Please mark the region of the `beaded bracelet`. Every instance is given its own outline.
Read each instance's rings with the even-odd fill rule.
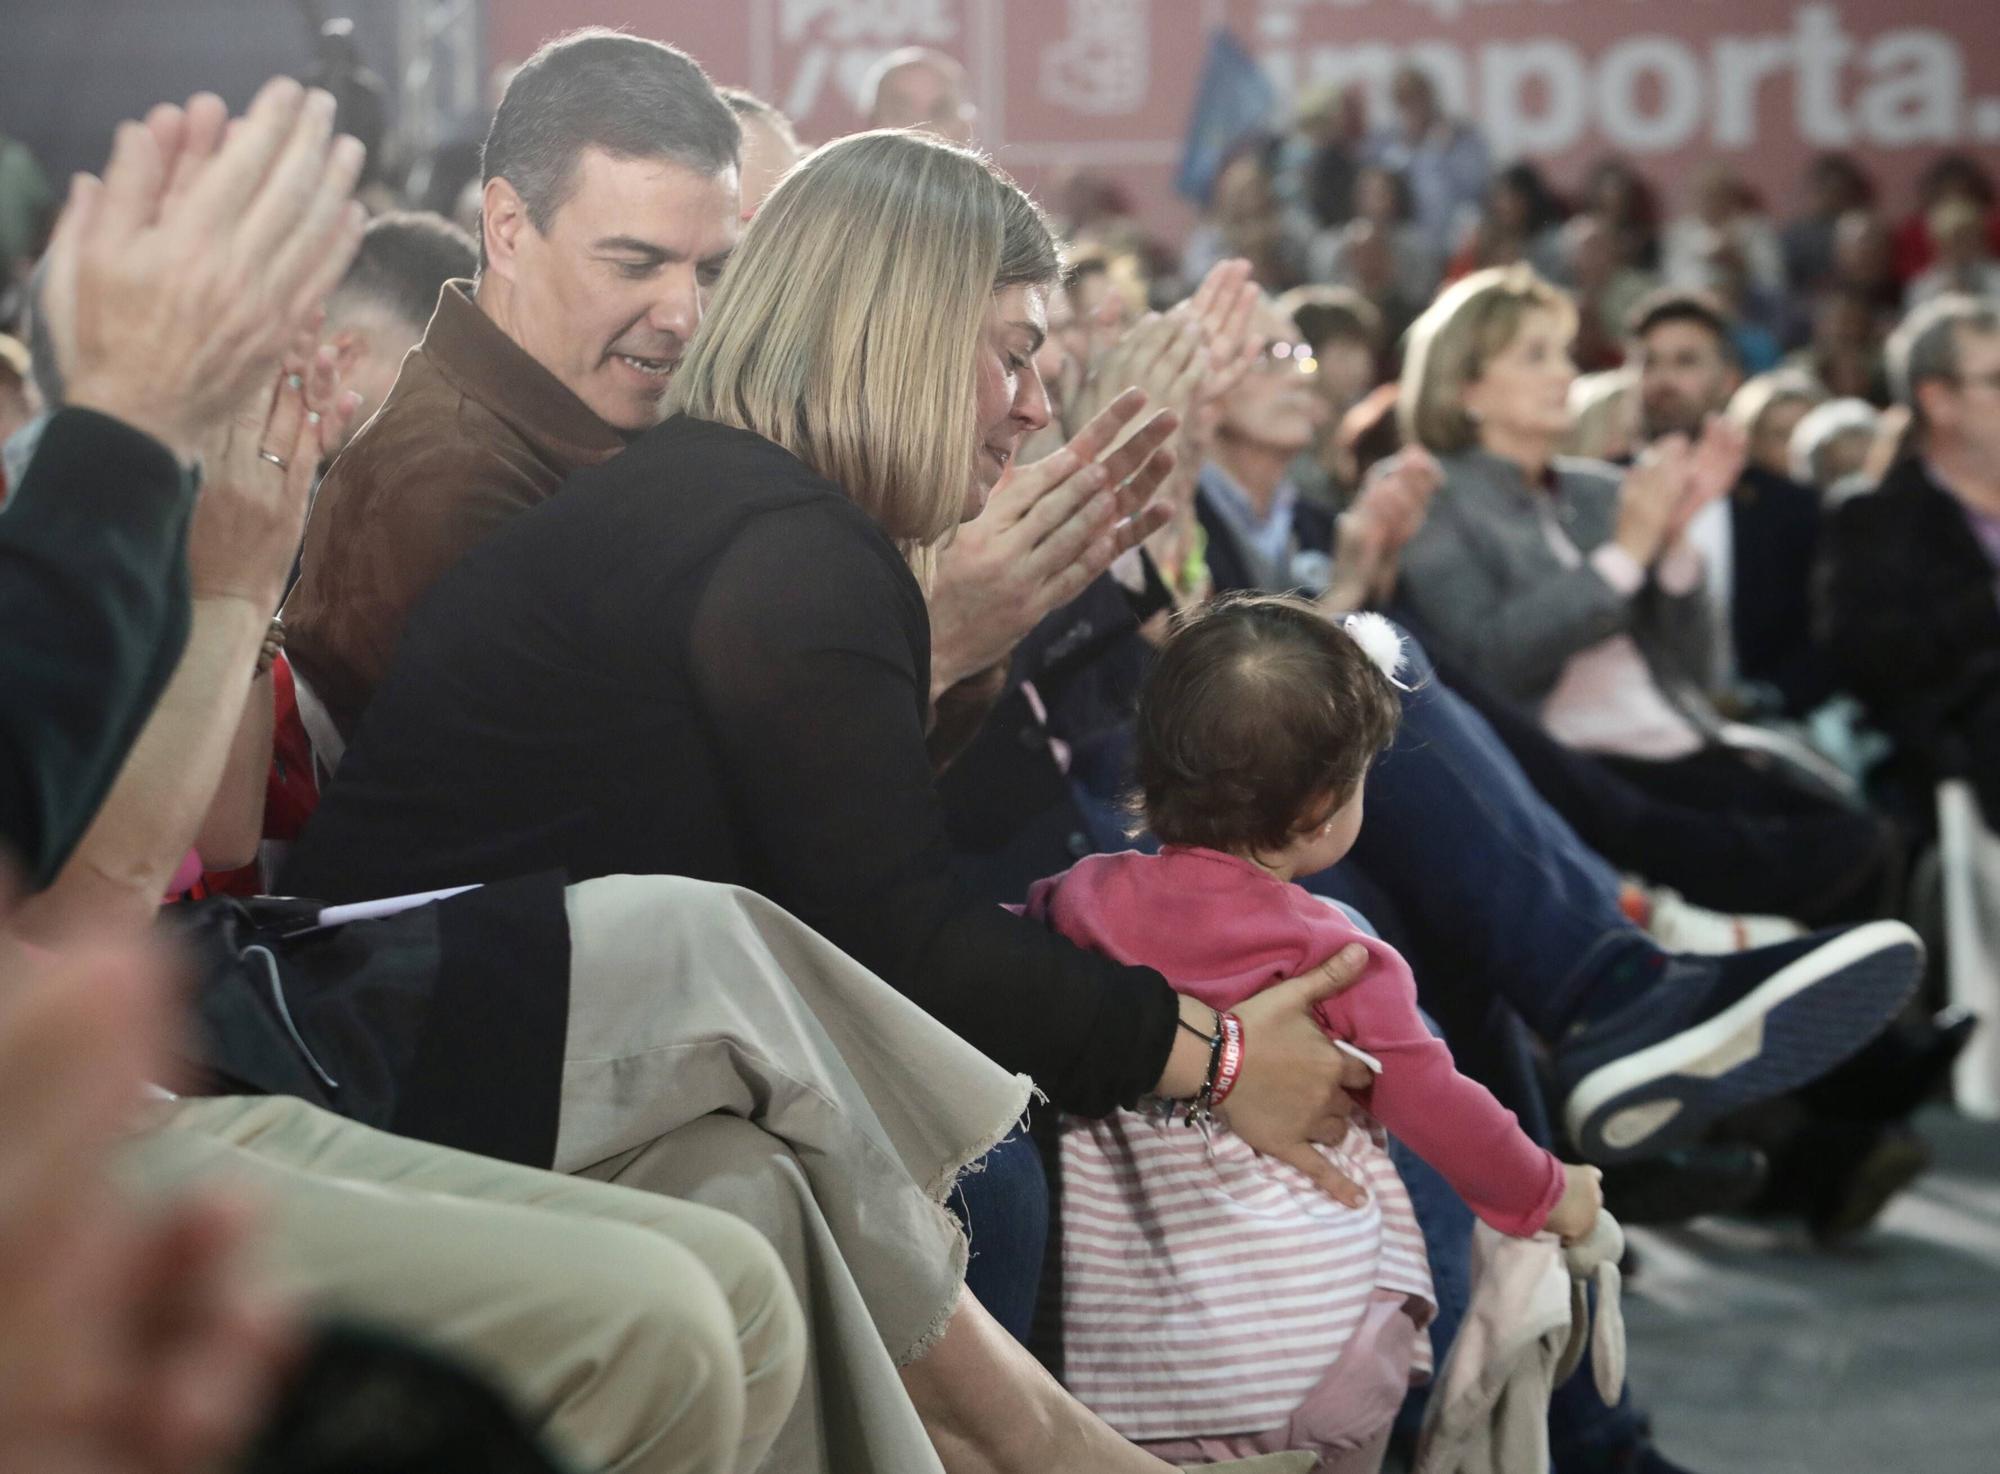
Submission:
[[[254,674],[255,678],[260,678],[269,673],[279,652],[283,649],[286,641],[286,630],[280,618],[273,617],[262,642]]]
[[[1203,1084],[1197,1094],[1187,1102],[1182,1123],[1188,1126],[1201,1125],[1205,1128],[1213,1122],[1215,1109],[1235,1087],[1239,1079],[1244,1055],[1244,1032],[1240,1021],[1233,1013],[1217,1012],[1217,1033],[1213,1036],[1202,1036],[1189,1025],[1190,1031],[1210,1040],[1211,1050]]]
[[[1189,1097],[1179,1106],[1168,1103],[1168,1116],[1177,1108],[1183,1111],[1183,1124],[1191,1127],[1203,1120],[1201,1101],[1216,1078],[1224,1038],[1220,1010],[1210,1010],[1216,1021],[1215,1034],[1206,1033],[1183,1018],[1177,1018],[1178,1027],[1191,1034],[1209,1047],[1209,1058],[1204,1074],[1204,1083],[1193,1096]]]

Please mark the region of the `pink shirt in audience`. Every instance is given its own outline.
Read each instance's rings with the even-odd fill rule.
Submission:
[[[1572,655],[1541,707],[1542,722],[1550,734],[1570,747],[1648,760],[1669,761],[1690,756],[1703,746],[1702,733],[1663,693],[1637,642],[1628,634],[1616,634]],[[1611,588],[1628,598],[1635,597],[1646,582],[1646,571],[1616,542],[1596,548],[1586,561]],[[1700,583],[1705,569],[1700,554],[1685,540],[1660,559],[1655,574],[1663,591],[1676,596],[1690,592]],[[1544,502],[1540,508],[1545,534],[1555,556],[1572,568],[1586,559]]]

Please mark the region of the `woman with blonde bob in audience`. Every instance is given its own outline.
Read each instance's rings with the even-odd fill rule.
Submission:
[[[1446,477],[1430,519],[1406,552],[1406,587],[1410,601],[1439,643],[1489,684],[1516,700],[1542,704],[1544,722],[1557,736],[1587,750],[1681,756],[1700,746],[1697,732],[1659,696],[1637,648],[1690,675],[1707,671],[1716,639],[1699,556],[1681,536],[1698,507],[1728,488],[1695,481],[1686,442],[1669,443],[1621,477],[1603,464],[1565,460],[1556,453],[1573,428],[1575,310],[1567,296],[1524,267],[1477,272],[1445,291],[1412,329],[1399,402],[1405,437],[1439,455]],[[1571,661],[1608,643],[1612,648],[1587,671],[1571,672]]]
[[[880,132],[831,143],[790,171],[751,222],[669,391],[670,419],[484,544],[441,581],[416,616],[285,881],[333,899],[563,868],[573,880],[622,872],[689,876],[757,889],[836,943],[1004,1068],[1032,1075],[1058,1105],[1095,1115],[1150,1094],[1190,1098],[1201,1090],[1217,1019],[1149,969],[1120,967],[974,897],[954,877],[924,742],[933,702],[924,584],[938,545],[978,511],[1048,407],[1034,363],[1059,262],[1045,223],[1023,194],[976,155],[915,134]],[[1166,1470],[1068,1398],[958,1283],[963,1251],[931,1241],[907,1247],[923,1302],[869,1309],[899,1330],[890,1348],[948,1470]],[[1307,1011],[1359,970],[1347,956],[1240,1006],[1250,1061],[1230,1100],[1236,1134],[1293,1162],[1338,1196],[1358,1197],[1310,1145],[1344,1133],[1346,1069]],[[1145,502],[1168,466],[1155,452],[1175,422],[1162,415],[1110,450],[1143,396],[1126,394],[1055,456],[1013,473],[1054,477],[1076,496]],[[621,1109],[636,1121],[680,1087],[668,1068],[629,1089]],[[941,1092],[980,1082],[938,1077]]]
[[[1891,860],[1877,822],[1718,741],[1722,723],[1699,694],[1717,661],[1720,635],[1702,554],[1686,534],[1697,513],[1729,492],[1741,469],[1740,436],[1714,421],[1695,445],[1677,435],[1658,440],[1629,470],[1557,454],[1572,426],[1574,308],[1567,295],[1518,265],[1476,273],[1449,287],[1412,329],[1399,402],[1406,437],[1437,454],[1444,477],[1425,524],[1404,550],[1401,590],[1412,621],[1436,650],[1496,694],[1533,712],[1550,736],[1587,752],[1659,799],[1725,814],[1750,814],[1769,821],[1762,841],[1799,884],[1815,919],[1875,916]],[[1771,1051],[1797,1084],[1838,1060],[1810,1044],[1807,1030]],[[1902,928],[1879,923],[1854,932],[1856,947],[1907,945]],[[1886,1022],[1896,1000],[1863,982],[1855,1004]]]

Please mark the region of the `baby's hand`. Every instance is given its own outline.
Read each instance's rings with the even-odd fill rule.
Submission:
[[[1564,1164],[1566,1186],[1562,1197],[1547,1219],[1545,1227],[1567,1243],[1572,1243],[1586,1236],[1592,1231],[1603,1204],[1600,1170],[1595,1167]]]

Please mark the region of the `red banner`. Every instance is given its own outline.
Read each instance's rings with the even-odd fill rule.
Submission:
[[[1613,150],[1637,161],[1677,205],[1679,181],[1707,158],[1734,162],[1779,212],[1791,207],[1803,162],[1819,149],[1850,149],[1875,171],[1891,208],[1905,209],[1913,175],[1944,149],[1972,150],[2000,173],[2000,18],[1987,0],[1231,0],[575,0],[488,0],[494,60],[518,60],[549,35],[584,22],[620,23],[696,54],[719,81],[744,83],[792,113],[808,138],[823,139],[859,126],[857,100],[868,65],[892,47],[925,44],[959,57],[970,71],[983,144],[1031,187],[1049,166],[1084,165],[1116,173],[1163,226],[1184,219],[1170,202],[1170,181],[1210,29],[1223,24],[1260,60],[1286,98],[1325,84],[1362,84],[1385,118],[1387,78],[1411,58],[1431,69],[1453,107],[1484,126],[1500,161],[1523,156],[1544,165],[1557,186],[1572,184],[1586,161]]]

